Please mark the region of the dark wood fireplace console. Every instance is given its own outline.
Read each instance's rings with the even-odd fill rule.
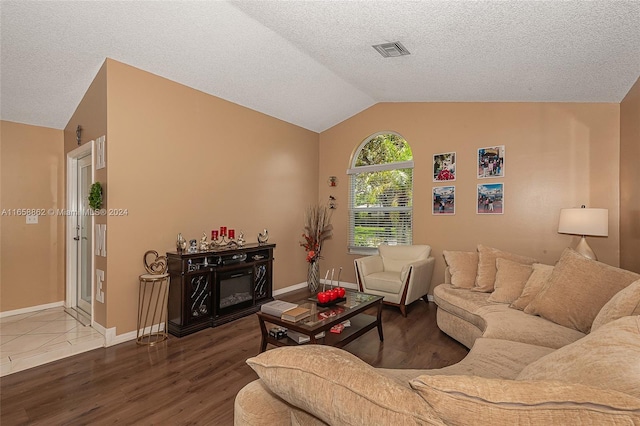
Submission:
[[[273,300],[272,288],[273,252],[276,244],[248,244],[242,247],[220,249],[212,251],[192,253],[182,252],[167,252],[168,269],[170,280],[168,307],[168,332],[179,337],[210,327],[214,327],[250,314],[257,312],[262,304]]]

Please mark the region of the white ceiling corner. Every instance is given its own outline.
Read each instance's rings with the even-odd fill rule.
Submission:
[[[321,132],[377,102],[528,102],[620,102],[640,74],[640,1],[396,1],[166,1],[150,2],[98,0],[90,1],[0,1],[0,119],[56,128],[64,128],[105,58],[111,58],[314,131]],[[399,40],[412,54],[396,58],[383,58],[370,46]]]

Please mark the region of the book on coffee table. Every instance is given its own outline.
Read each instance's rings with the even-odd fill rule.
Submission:
[[[282,300],[275,300],[261,305],[261,312],[278,317],[281,317],[282,313],[293,308],[299,307],[294,303],[287,302]]]
[[[295,322],[299,321],[310,316],[310,309],[299,306],[285,311],[281,315],[281,319],[286,321]]]
[[[305,343],[310,341],[311,340],[310,336],[300,333],[293,331],[289,331],[288,333],[288,337],[292,339],[295,342],[299,344]],[[315,335],[316,339],[320,339],[326,336],[324,331]]]

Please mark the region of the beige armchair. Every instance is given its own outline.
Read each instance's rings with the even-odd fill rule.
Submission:
[[[362,292],[383,296],[385,304],[396,306],[400,308],[402,315],[406,317],[406,306],[424,296],[425,300],[430,287],[435,261],[430,255],[431,247],[427,245],[401,245],[397,246],[379,245],[379,255],[364,257],[354,260],[357,284]]]

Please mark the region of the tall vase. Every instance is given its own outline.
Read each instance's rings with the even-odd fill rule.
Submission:
[[[308,270],[307,281],[309,290],[312,294],[316,294],[319,288],[320,281],[319,270],[319,262],[316,260],[308,263]]]

